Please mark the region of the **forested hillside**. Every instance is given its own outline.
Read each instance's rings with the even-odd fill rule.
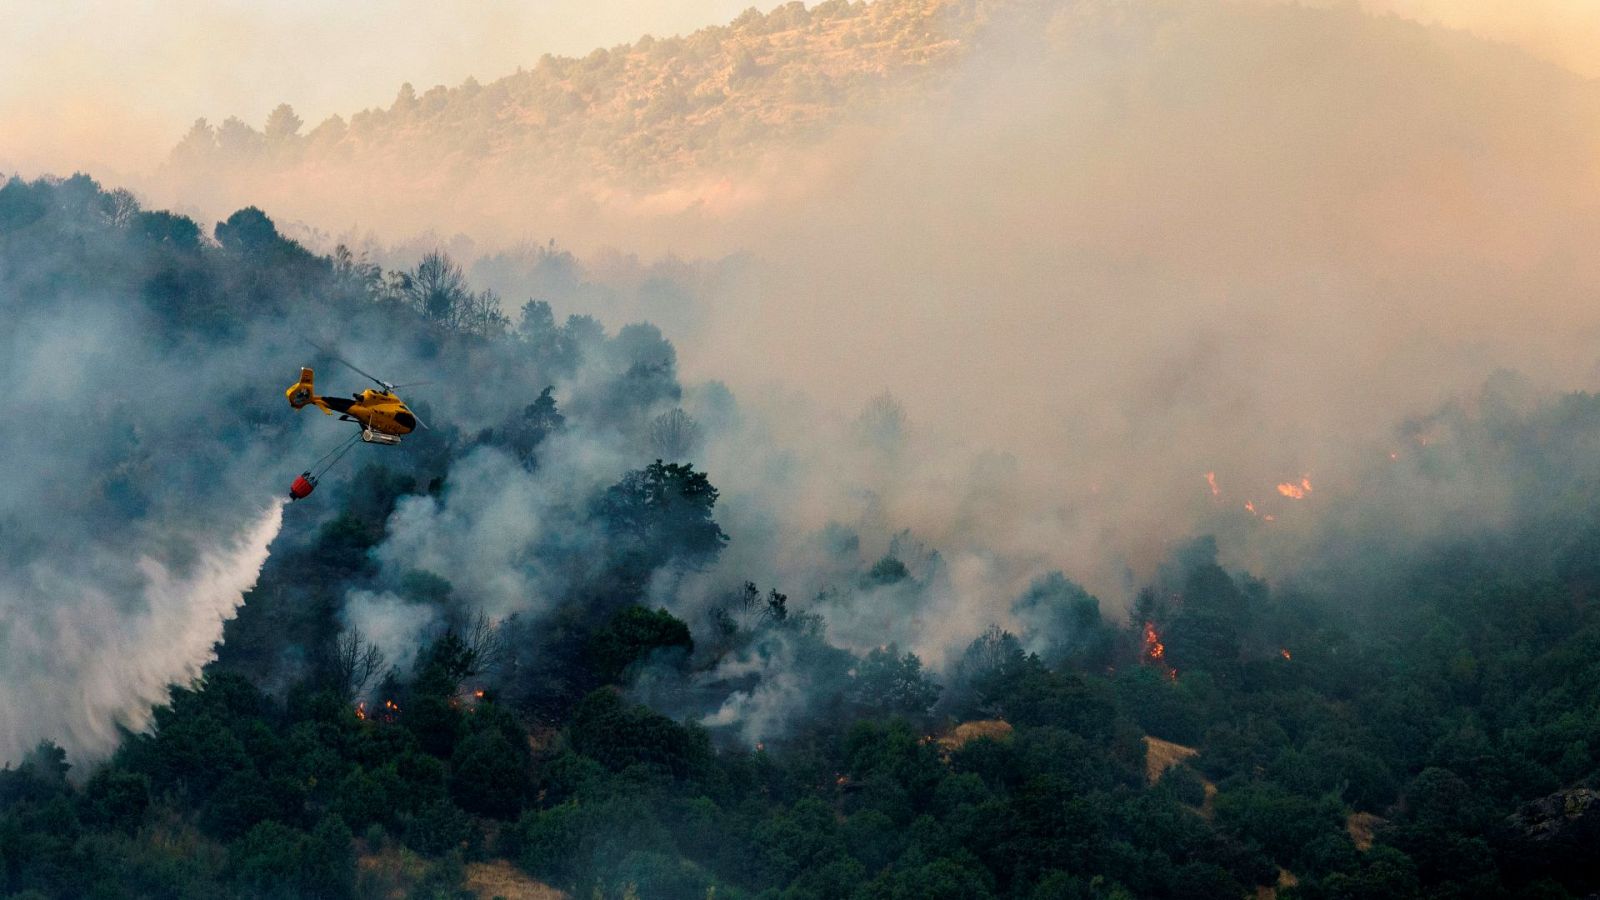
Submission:
[[[13,489],[0,509],[10,579],[56,560],[50,508],[91,525],[85,547],[119,533],[146,555],[178,540],[169,523],[191,516],[213,530],[238,526],[225,513],[278,493],[335,423],[297,419],[278,397],[313,334],[438,376],[417,408],[433,429],[371,453],[286,513],[260,575],[200,678],[175,688],[144,730],[138,718],[98,754],[89,729],[39,717],[45,741],[0,772],[0,897],[463,897],[495,860],[579,897],[983,898],[1238,897],[1564,897],[1600,890],[1593,783],[1600,768],[1599,398],[1577,393],[1524,409],[1490,389],[1472,410],[1442,410],[1406,461],[1434,482],[1492,480],[1518,499],[1505,519],[1464,526],[1447,542],[1390,543],[1381,529],[1341,534],[1314,576],[1287,590],[1218,566],[1216,542],[1201,535],[1176,551],[1128,613],[1107,607],[1060,573],[1046,575],[995,617],[1019,624],[966,635],[967,650],[938,672],[900,646],[856,650],[835,642],[829,596],[787,596],[785,584],[747,584],[704,611],[674,614],[672,585],[736,549],[743,536],[719,525],[718,473],[701,471],[673,346],[648,324],[608,331],[582,314],[559,323],[535,300],[510,321],[441,256],[389,273],[342,252],[321,258],[288,241],[254,208],[207,228],[77,177],[0,187],[0,311],[19,382],[48,359],[29,348],[66,316],[105,360],[164,360],[146,379],[100,380],[70,396],[84,404],[68,418],[26,403],[37,433],[6,438],[13,454],[38,448],[59,421],[78,422],[81,451],[56,451],[55,467],[77,474],[72,455],[90,452],[76,494],[58,492],[42,462],[37,495]],[[872,588],[913,604],[940,571],[936,555],[888,555],[836,568],[838,589]],[[34,581],[35,595],[8,585],[8,627],[47,646],[81,596]],[[558,496],[540,508],[549,528],[530,532],[497,504],[531,484]],[[465,553],[489,581],[452,584],[427,565]],[[151,635],[101,648],[128,665],[168,651]],[[459,521],[493,524],[460,546],[422,541]],[[493,602],[507,582],[542,599],[503,616]],[[804,698],[751,725],[761,691]],[[7,682],[24,683],[44,654],[7,659]],[[112,342],[93,338],[112,309],[122,313]],[[515,547],[499,558],[483,542],[506,533]],[[142,623],[136,603],[109,612]],[[846,528],[818,539],[849,546]],[[73,737],[73,760],[51,741]]]
[[[777,149],[801,147],[851,122],[862,122],[947,80],[983,15],[980,4],[953,5],[939,0],[888,0],[871,4],[832,0],[811,7],[793,1],[764,14],[752,8],[727,26],[597,50],[580,59],[545,55],[527,69],[481,84],[475,81],[423,90],[404,84],[391,106],[332,117],[309,128],[287,103],[276,108],[259,129],[233,116],[215,125],[201,118],[173,151],[168,167],[173,176],[196,183],[232,176],[366,166],[414,171],[437,183],[486,165],[501,176],[549,190],[580,183],[599,189],[651,189],[690,173],[723,174]]]

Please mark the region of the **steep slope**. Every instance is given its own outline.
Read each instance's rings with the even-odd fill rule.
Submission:
[[[774,149],[810,145],[852,123],[869,121],[940,84],[953,69],[985,15],[976,4],[934,0],[884,0],[871,4],[831,0],[809,9],[793,1],[763,15],[752,8],[728,26],[705,28],[686,37],[644,38],[630,45],[598,49],[582,59],[544,56],[533,67],[491,82],[432,87],[420,94],[406,83],[390,107],[331,117],[302,135],[300,120],[286,104],[273,112],[260,132],[235,117],[216,127],[200,119],[173,151],[162,176],[171,189],[190,197],[217,183],[315,187],[320,192],[397,178],[436,198],[489,179],[516,184],[529,194],[613,202],[619,193],[648,195],[697,178],[719,178],[748,169]]]

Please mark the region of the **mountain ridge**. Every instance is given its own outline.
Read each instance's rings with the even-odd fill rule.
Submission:
[[[408,81],[389,107],[361,110],[346,120],[336,114],[302,135],[299,118],[286,103],[273,110],[260,132],[234,116],[215,127],[200,118],[172,151],[164,173],[186,179],[251,169],[278,171],[362,162],[449,168],[473,161],[492,160],[525,177],[587,173],[629,188],[649,189],[676,175],[714,165],[745,162],[766,147],[816,138],[855,113],[868,115],[925,87],[959,58],[984,16],[980,5],[939,0],[880,0],[874,3],[829,0],[809,10],[796,1],[762,14],[751,8],[728,25],[705,28],[686,36],[657,39],[647,35],[632,44],[598,49],[581,58],[544,55],[536,65],[482,85],[472,78],[455,87],[435,86],[419,95]]]

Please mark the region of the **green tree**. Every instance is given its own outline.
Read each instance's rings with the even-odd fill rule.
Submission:
[[[663,609],[653,610],[632,604],[618,612],[590,639],[589,648],[597,673],[608,682],[619,681],[634,665],[657,660],[669,665],[683,665],[694,651],[694,643],[686,624]]]
[[[864,707],[888,714],[922,716],[938,699],[941,689],[923,670],[921,660],[913,653],[900,654],[896,644],[872,649],[857,667],[851,693],[854,702]]]
[[[223,222],[217,223],[214,229],[215,238],[223,248],[244,256],[259,256],[275,249],[281,239],[274,223],[258,208],[251,206],[238,210]]]
[[[728,538],[712,517],[719,493],[704,474],[685,464],[657,461],[642,469],[628,473],[615,485],[605,491],[597,501],[596,512],[617,543],[620,556],[615,565],[629,583],[638,589],[651,570],[671,563],[695,568],[709,564],[720,552]]]
[[[982,900],[995,896],[992,879],[987,872],[969,862],[946,859],[938,859],[926,864],[887,871],[862,888],[856,895],[863,900]]]
[[[451,796],[461,807],[469,812],[494,818],[509,819],[519,812],[530,785],[529,764],[525,746],[519,747],[498,728],[479,729],[461,741],[451,759],[449,782]]]
[[[1270,782],[1245,785],[1219,793],[1215,799],[1216,819],[1219,825],[1262,846],[1280,865],[1292,868],[1298,864],[1299,854],[1318,837],[1331,833],[1342,833],[1344,826],[1344,812],[1341,804],[1330,798],[1312,799],[1295,795]]]
[[[586,695],[574,712],[569,731],[569,739],[574,750],[594,759],[613,771],[620,771],[634,765],[666,777],[687,779],[704,774],[711,764],[711,752],[708,738],[700,727],[681,725],[642,706],[628,703],[610,689],[601,689]]]

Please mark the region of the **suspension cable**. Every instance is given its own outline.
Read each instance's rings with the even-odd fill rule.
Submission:
[[[319,458],[310,469],[314,478],[319,478],[342,458],[360,438],[361,434],[359,432],[354,435]]]

